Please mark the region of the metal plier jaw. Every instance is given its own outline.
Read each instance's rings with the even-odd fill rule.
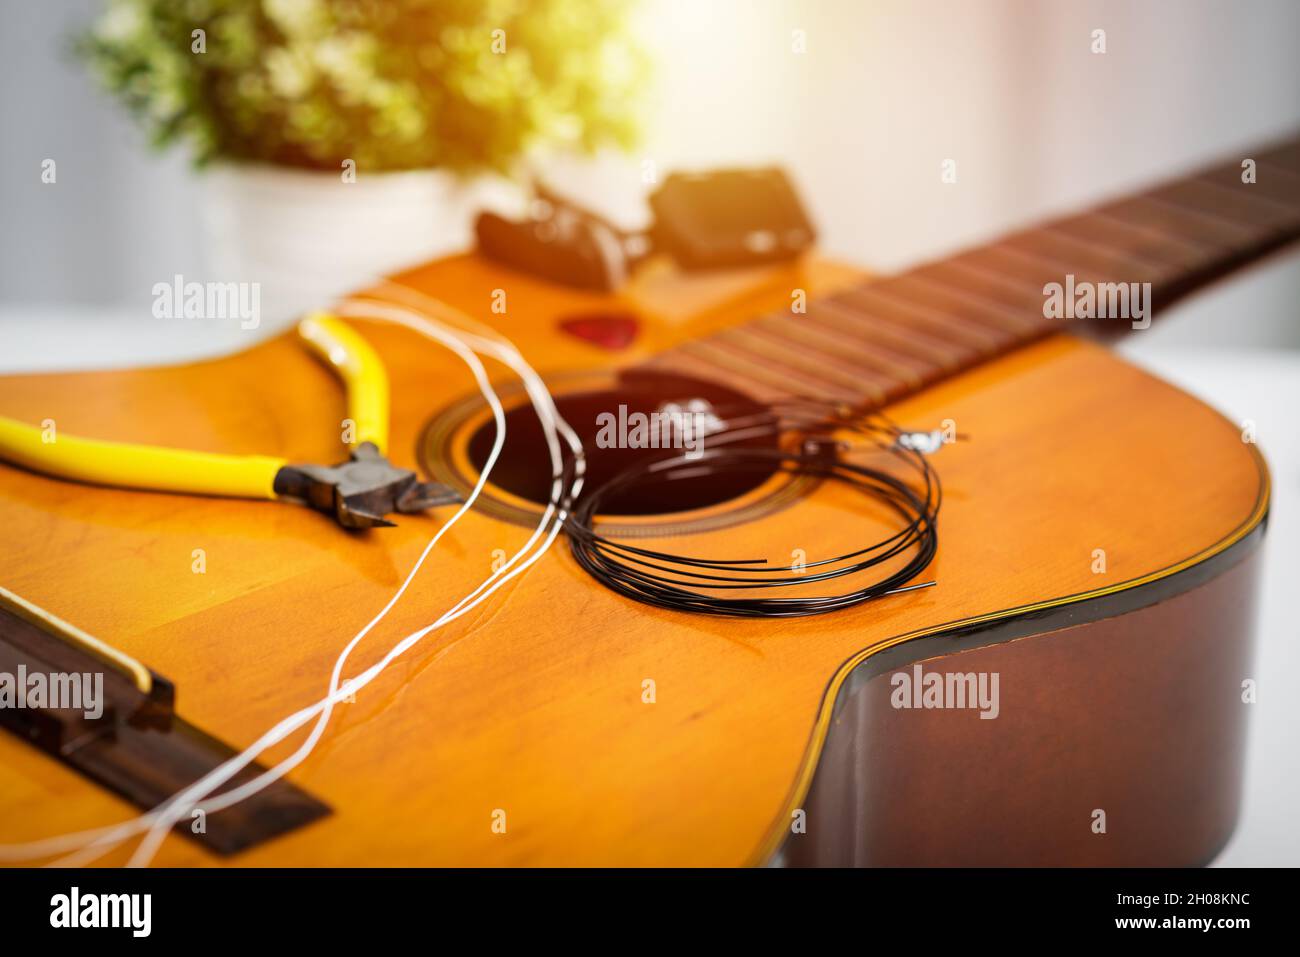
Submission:
[[[334,466],[294,465],[282,467],[275,477],[274,488],[277,496],[296,499],[334,516],[341,526],[353,529],[395,525],[384,517],[391,512],[406,514],[417,513],[437,506],[462,502],[461,496],[448,486],[433,482],[421,482],[415,472],[393,466],[372,442],[363,442],[354,449],[349,460]]]

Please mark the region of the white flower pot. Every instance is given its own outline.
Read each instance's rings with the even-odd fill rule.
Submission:
[[[483,200],[485,184],[464,182],[447,173],[433,171],[357,174],[355,182],[344,182],[340,173],[306,171],[267,165],[222,163],[205,171],[203,217],[209,275],[203,281],[259,283],[263,329],[286,325],[307,310],[327,306],[336,296],[365,287],[383,275],[470,247],[474,213]]]

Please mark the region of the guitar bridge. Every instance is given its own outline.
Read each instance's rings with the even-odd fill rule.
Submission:
[[[0,680],[0,711],[0,724],[20,738],[146,811],[154,808],[237,754],[236,750],[176,715],[174,684],[125,655],[7,591],[0,588]],[[282,778],[247,799],[206,817],[203,830],[195,832],[187,818],[177,822],[175,830],[221,855],[234,854],[330,814],[329,806]],[[266,770],[254,763],[237,774],[216,793],[236,788]],[[70,702],[69,690],[79,691]]]

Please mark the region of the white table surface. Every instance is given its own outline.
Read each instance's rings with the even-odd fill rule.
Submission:
[[[1129,359],[1197,395],[1237,421],[1252,419],[1273,472],[1274,498],[1268,535],[1255,667],[1259,696],[1251,724],[1246,791],[1238,830],[1215,865],[1260,866],[1300,866],[1300,739],[1300,696],[1294,684],[1300,672],[1300,625],[1289,603],[1300,581],[1300,431],[1294,419],[1300,411],[1300,352],[1264,349],[1163,346],[1152,349],[1138,336],[1122,350]],[[241,331],[237,322],[175,321],[166,323],[121,312],[75,307],[7,307],[0,307],[0,372],[106,368],[182,361],[234,352],[278,330],[269,323],[254,331]]]
[[[1300,794],[1300,695],[1295,683],[1300,671],[1300,619],[1289,603],[1300,584],[1300,431],[1294,418],[1300,410],[1300,352],[1258,349],[1188,348],[1153,350],[1125,349],[1126,357],[1199,397],[1238,422],[1248,418],[1256,422],[1258,442],[1272,469],[1273,496],[1266,539],[1255,669],[1258,697],[1250,727],[1246,791],[1237,831],[1215,863],[1219,866],[1300,866],[1300,821],[1296,817]]]

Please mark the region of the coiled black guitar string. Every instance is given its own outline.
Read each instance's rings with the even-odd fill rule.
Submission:
[[[906,433],[881,413],[857,417],[843,407],[806,397],[795,397],[727,422],[726,429],[707,437],[709,448],[698,457],[661,459],[636,465],[588,492],[576,506],[567,503],[566,529],[574,558],[595,579],[617,593],[649,605],[706,614],[741,617],[800,617],[846,608],[889,593],[933,584],[908,585],[930,564],[937,550],[937,518],[943,495],[938,477],[922,450],[902,441]],[[736,471],[771,471],[774,466],[784,473],[846,482],[899,515],[899,531],[842,555],[807,563],[776,566],[761,558],[712,559],[642,548],[609,539],[595,531],[595,516],[609,495],[648,482],[666,482]],[[736,596],[735,592],[803,585],[866,573],[909,552],[910,558],[891,572],[880,572],[864,585],[840,594],[794,597]],[[840,452],[864,447],[890,458],[916,477],[911,483],[890,471],[844,460]],[[746,438],[767,434],[800,437],[799,449],[728,447]],[[864,441],[848,447],[833,435],[846,432]]]

